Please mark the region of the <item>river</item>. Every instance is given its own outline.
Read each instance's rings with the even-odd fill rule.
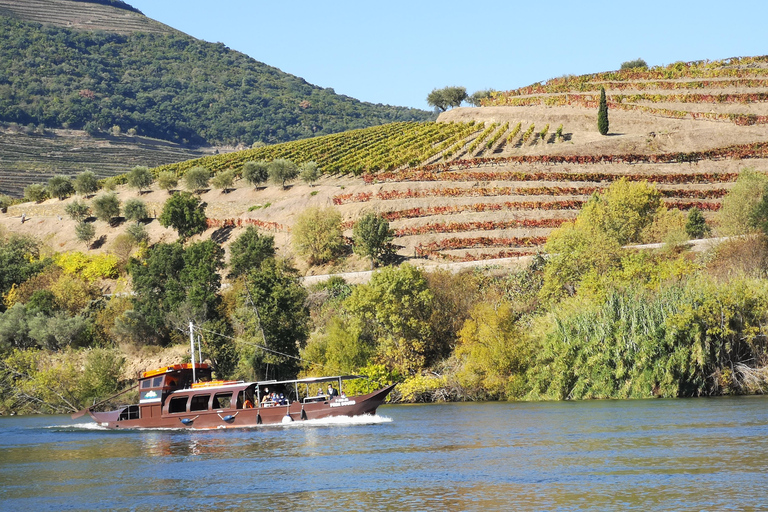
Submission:
[[[440,510],[623,510],[768,510],[768,397],[738,397],[733,398],[535,403],[482,403],[382,406],[377,416],[226,431],[105,431],[84,419],[72,420],[64,416],[0,417],[0,511],[116,510],[269,510],[292,511],[336,510],[363,511]]]

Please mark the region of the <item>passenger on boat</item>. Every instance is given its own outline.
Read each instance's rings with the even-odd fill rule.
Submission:
[[[254,407],[253,403],[250,399],[246,399],[244,403],[244,408],[248,409]]]
[[[330,385],[329,383],[327,392],[329,399],[333,399],[334,398],[338,395],[337,391],[333,388],[331,384]]]

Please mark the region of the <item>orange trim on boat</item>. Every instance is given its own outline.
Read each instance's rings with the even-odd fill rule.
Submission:
[[[215,381],[201,382],[197,383],[193,383],[191,387],[194,388],[200,388],[229,385],[241,383],[244,381],[235,381],[213,380]]]
[[[192,363],[187,363],[183,364],[179,364],[171,365],[159,368],[154,370],[146,371],[141,374],[141,379],[155,376],[174,371],[178,371],[186,369],[192,369],[193,367]],[[209,368],[209,365],[205,363],[195,363],[194,368],[197,369],[205,369]]]

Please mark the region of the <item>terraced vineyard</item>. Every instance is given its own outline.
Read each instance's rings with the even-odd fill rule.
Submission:
[[[377,212],[389,220],[395,232],[395,243],[401,256],[439,261],[463,261],[525,256],[540,252],[552,230],[574,217],[590,196],[619,179],[651,182],[658,188],[666,205],[684,212],[696,206],[714,228],[721,202],[745,167],[768,172],[768,131],[762,117],[768,115],[768,58],[762,57],[674,65],[660,69],[624,71],[563,78],[496,95],[485,107],[452,109],[442,114],[436,123],[396,123],[157,167],[154,171],[171,170],[179,175],[199,164],[213,171],[240,170],[245,161],[287,158],[299,163],[315,160],[325,174],[313,187],[297,182],[287,189],[272,186],[253,188],[240,181],[235,192],[227,194],[212,189],[204,194],[212,227],[254,225],[275,234],[277,245],[288,246],[294,218],[307,206],[330,206],[340,211],[348,237],[355,221],[367,212]],[[595,96],[601,85],[608,89],[610,129],[608,137],[597,132]],[[157,190],[157,204],[167,196]]]
[[[93,139],[88,137],[74,135],[48,136],[32,136],[0,131],[0,171],[2,175],[0,182],[0,194],[7,194],[13,197],[21,197],[25,186],[34,183],[45,183],[52,176],[57,174],[73,176],[87,169],[102,177],[118,175],[126,172],[136,165],[157,165],[197,157],[202,153],[168,142],[138,137],[122,137],[107,139]]]
[[[38,23],[85,30],[99,30],[124,34],[129,34],[135,32],[141,32],[165,34],[178,32],[172,28],[148,18],[141,14],[124,9],[93,3],[74,2],[70,0],[0,0],[0,16],[8,16]]]

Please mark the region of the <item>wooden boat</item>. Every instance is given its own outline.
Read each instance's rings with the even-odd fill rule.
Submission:
[[[205,362],[173,365],[142,373],[139,380],[139,403],[104,412],[95,412],[97,404],[72,416],[77,417],[87,413],[101,426],[112,429],[165,428],[212,429],[225,428],[238,428],[341,416],[373,415],[396,385],[390,385],[369,394],[345,397],[342,386],[344,381],[361,377],[352,375],[277,381],[264,381],[252,382],[211,380],[211,368]],[[330,392],[322,391],[326,384]],[[320,391],[314,392],[319,385]]]

